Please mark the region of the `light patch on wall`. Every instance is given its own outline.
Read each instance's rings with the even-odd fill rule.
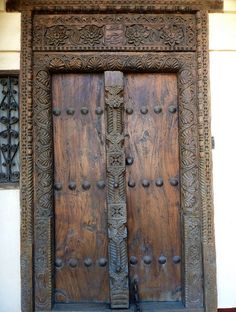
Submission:
[[[218,304],[219,308],[227,308],[236,306],[236,289],[235,285],[236,275],[235,265],[236,253],[234,246],[234,239],[236,236],[236,231],[235,222],[236,218],[235,199],[235,178],[236,166],[235,162],[236,156],[235,142],[236,125],[235,118],[236,114],[235,95],[236,52],[210,52],[210,59],[211,94],[212,102],[212,133],[214,134],[216,142],[216,148],[213,152],[214,193],[215,211],[216,244],[217,258],[217,274],[218,296]]]
[[[0,0],[0,12],[4,12],[5,10],[5,0]]]
[[[20,51],[20,20],[21,14],[19,13],[0,13],[0,51]]]
[[[19,70],[20,68],[20,53],[18,52],[0,52],[0,70]]]
[[[236,13],[236,0],[225,0],[224,3],[224,11],[235,11]]]
[[[230,14],[226,13],[228,14],[210,14],[209,17],[209,26],[210,46],[210,50],[236,50],[236,14]]]

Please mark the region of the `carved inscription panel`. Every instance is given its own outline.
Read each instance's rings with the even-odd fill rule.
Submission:
[[[33,46],[34,50],[109,50],[113,49],[117,51],[128,50],[153,50],[162,51],[166,50],[175,51],[194,51],[196,48],[196,20],[195,15],[188,14],[184,15],[171,14],[165,15],[158,14],[154,15],[149,14],[145,15],[129,14],[131,15],[102,15],[98,14],[88,15],[36,15],[34,19],[34,41]]]

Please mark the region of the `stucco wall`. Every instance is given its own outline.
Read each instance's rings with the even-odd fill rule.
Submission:
[[[215,217],[217,261],[218,306],[222,308],[236,306],[236,270],[235,266],[236,250],[234,241],[236,236],[236,207],[234,199],[235,187],[234,177],[236,170],[236,151],[234,147],[236,128],[235,118],[236,114],[235,92],[236,54],[236,0],[225,1],[225,14],[210,14],[210,66],[212,109],[212,131],[216,141],[216,148],[213,152],[214,170]],[[1,283],[0,292],[0,312],[20,312],[20,219],[19,190],[0,190],[0,248],[1,252],[0,263],[0,279]],[[19,69],[20,63],[20,13],[4,13],[4,1],[0,0],[0,70],[11,69]]]

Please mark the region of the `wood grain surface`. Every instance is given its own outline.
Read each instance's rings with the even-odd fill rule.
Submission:
[[[180,196],[179,187],[170,185],[170,178],[179,179],[179,157],[178,134],[178,112],[170,113],[169,108],[177,107],[177,79],[175,74],[127,74],[125,78],[125,102],[126,108],[133,108],[133,114],[126,114],[126,156],[134,159],[133,164],[128,166],[126,171],[127,185],[128,227],[128,247],[129,257],[137,257],[137,264],[130,264],[130,284],[135,276],[138,280],[141,301],[176,301],[181,300],[181,263],[176,264],[172,261],[174,256],[181,256],[180,221]],[[163,179],[163,186],[156,186],[155,179]],[[162,111],[158,113],[154,113],[155,106],[161,107]],[[163,260],[166,256],[166,264],[159,264],[159,256]],[[150,185],[146,187],[142,186],[143,180],[147,180]],[[135,182],[135,187],[128,187],[128,181]],[[152,262],[146,265],[144,259]]]
[[[53,108],[61,111],[60,116],[53,116],[54,140],[54,157],[55,183],[59,183],[63,186],[61,190],[55,190],[55,239],[56,267],[55,274],[56,302],[109,302],[108,264],[101,266],[98,260],[107,259],[107,229],[106,188],[98,188],[97,181],[106,181],[104,113],[95,114],[96,107],[104,110],[104,82],[102,74],[59,74],[53,76]],[[85,191],[81,185],[86,181],[90,183],[90,188]],[[74,190],[69,189],[69,183],[77,183]],[[68,115],[67,109],[74,110],[74,115]]]

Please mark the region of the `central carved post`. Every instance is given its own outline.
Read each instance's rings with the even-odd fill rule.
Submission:
[[[124,90],[123,73],[118,71],[107,71],[105,74],[105,101],[107,116],[107,131],[106,135],[107,147],[107,169],[108,191],[107,197],[108,215],[108,232],[109,244],[108,248],[109,258],[110,297],[111,303],[111,308],[129,308],[128,264],[127,247],[127,229],[126,225],[127,221],[125,175],[125,162],[124,139],[124,121],[123,123],[124,101],[123,94]]]

